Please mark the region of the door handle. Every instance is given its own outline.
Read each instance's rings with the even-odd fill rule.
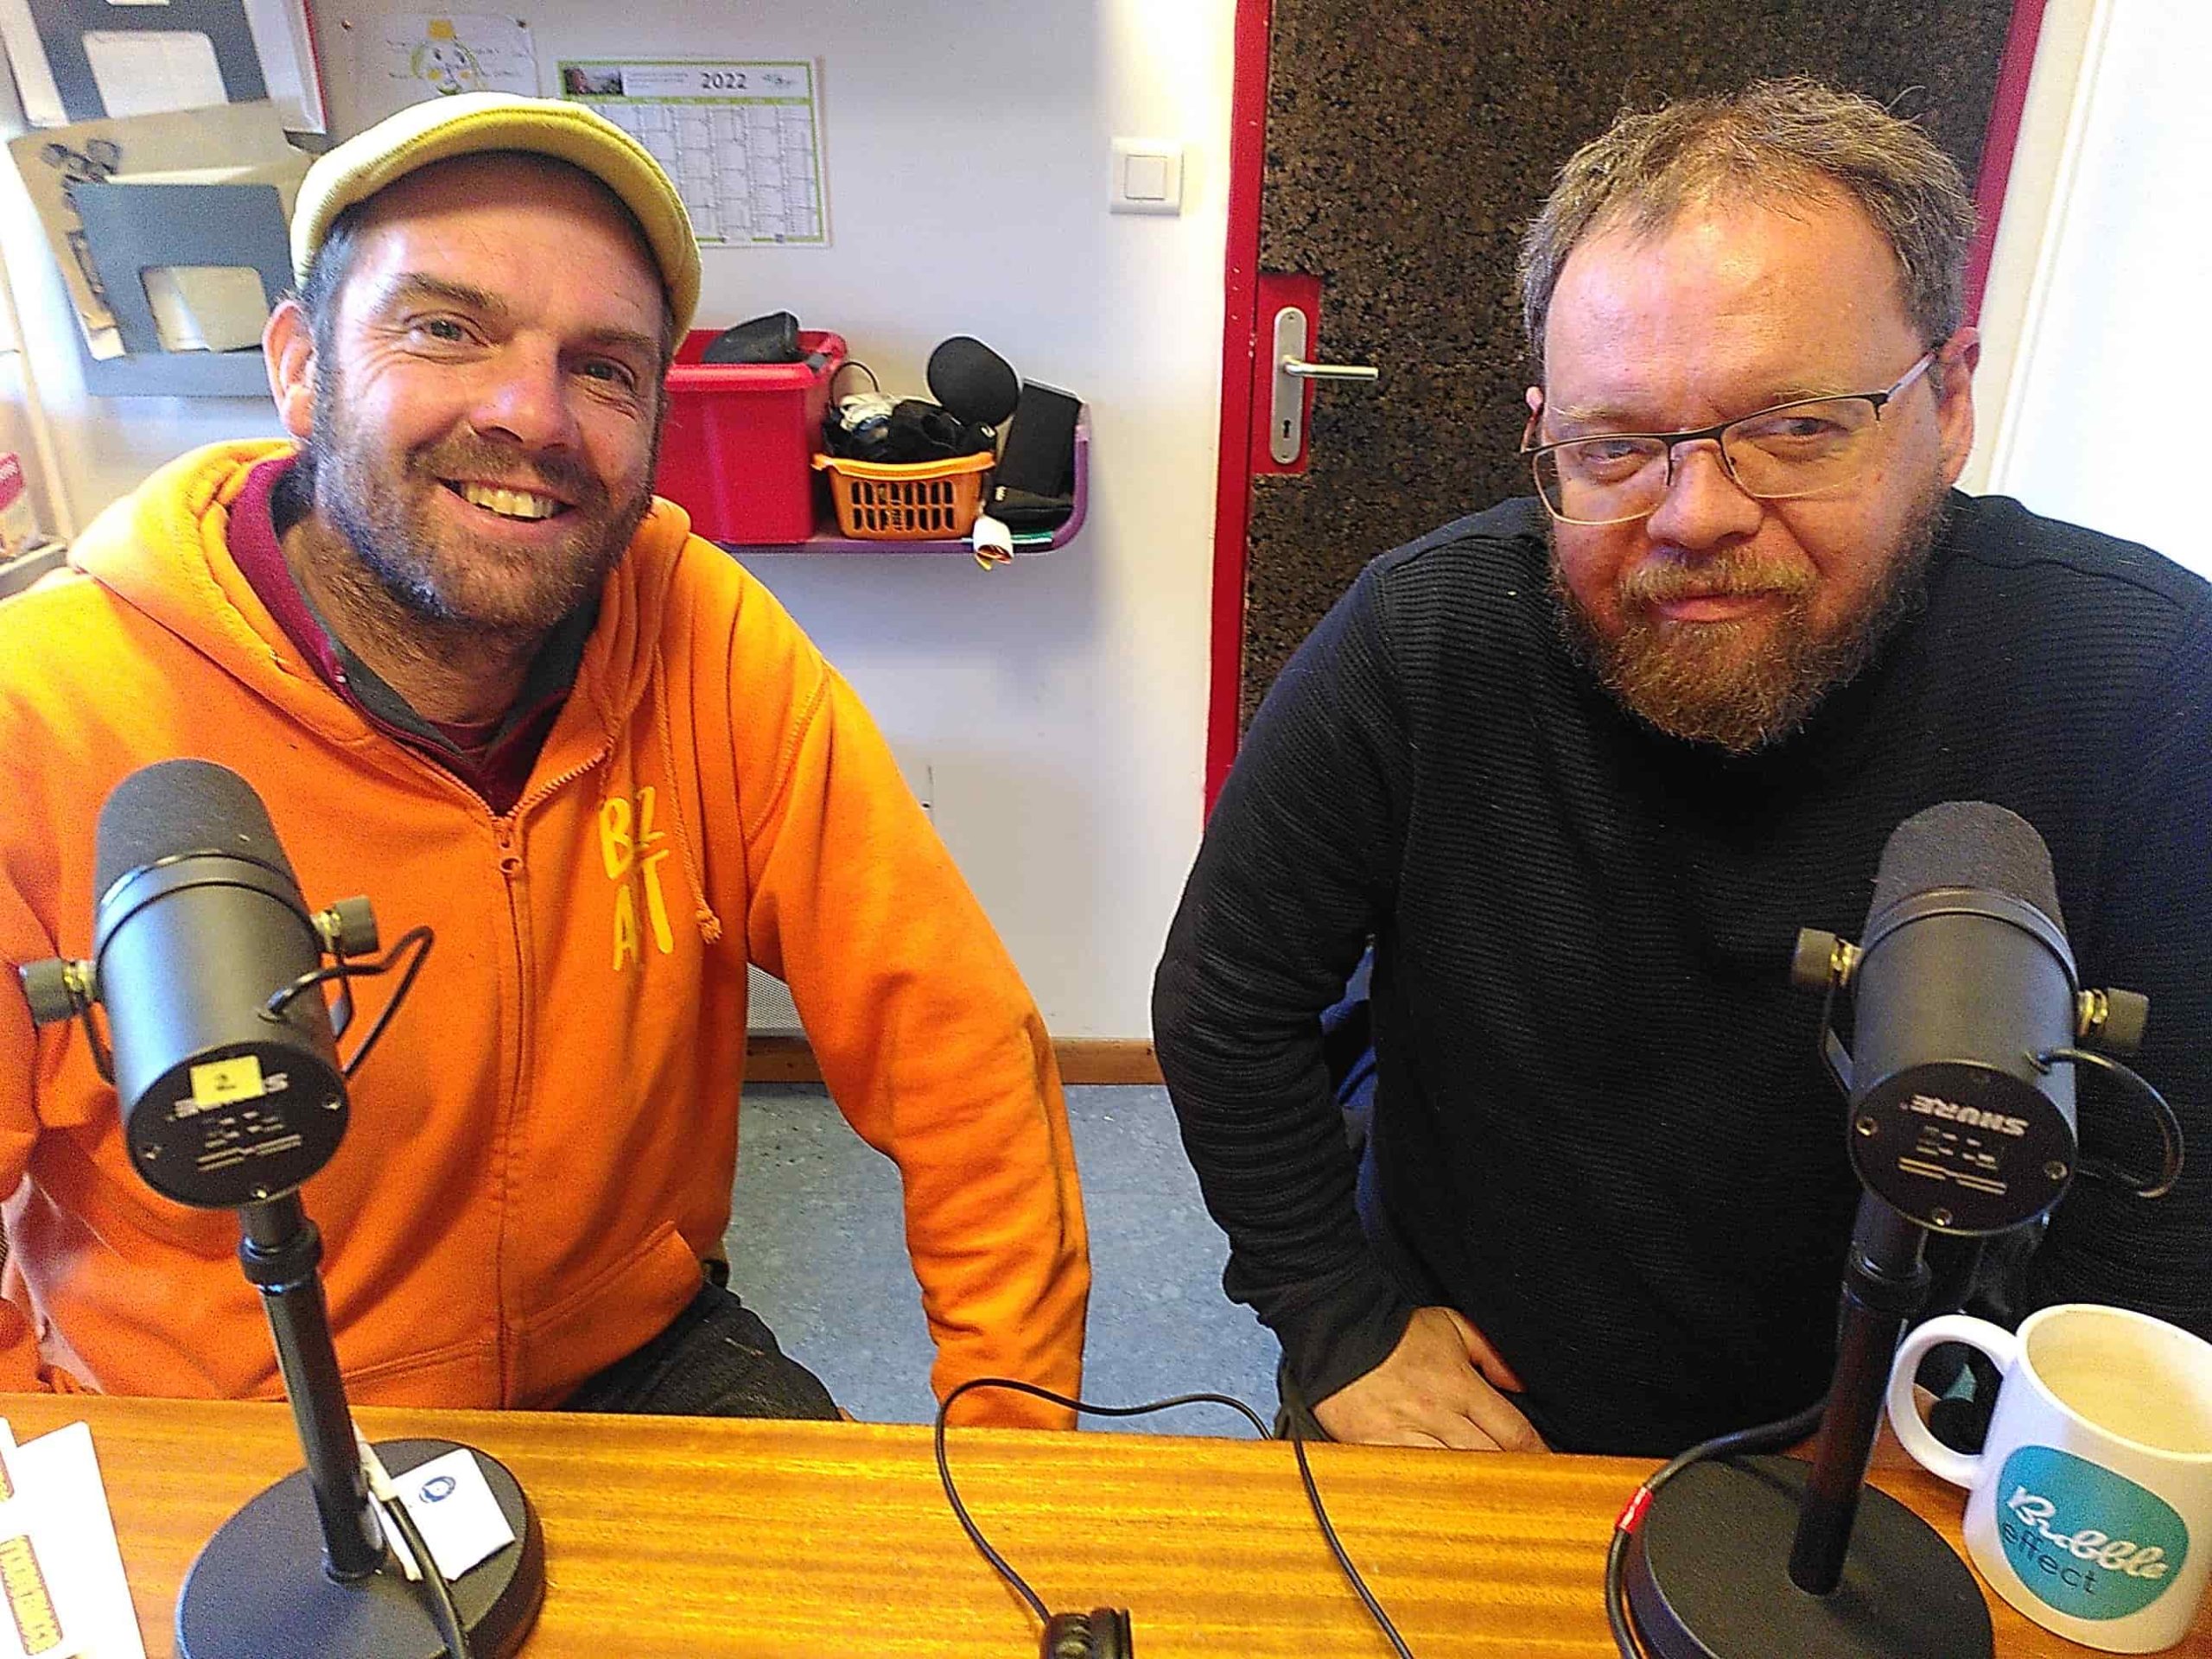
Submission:
[[[1359,382],[1374,382],[1379,380],[1380,369],[1370,365],[1316,363],[1289,358],[1280,362],[1278,367],[1281,373],[1304,379]]]
[[[1274,373],[1270,408],[1269,454],[1275,461],[1287,467],[1298,461],[1305,448],[1306,386],[1308,382],[1373,383],[1380,379],[1380,371],[1373,365],[1321,364],[1306,360],[1312,332],[1306,311],[1296,305],[1287,305],[1276,311],[1273,329]]]

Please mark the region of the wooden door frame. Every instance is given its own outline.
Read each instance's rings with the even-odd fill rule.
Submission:
[[[1244,600],[1249,526],[1251,427],[1255,355],[1259,348],[1257,302],[1273,0],[1236,0],[1224,282],[1225,300],[1211,634],[1205,803],[1209,813],[1234,760],[1240,737]],[[2018,136],[2047,0],[2015,0],[1974,194],[1980,220],[1967,270],[1967,318],[1978,318]]]

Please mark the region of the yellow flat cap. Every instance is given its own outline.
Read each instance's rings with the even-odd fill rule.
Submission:
[[[672,309],[678,339],[689,327],[699,297],[701,266],[696,237],[681,198],[661,165],[634,137],[585,105],[566,101],[499,93],[467,93],[414,104],[329,151],[314,162],[299,189],[291,225],[291,252],[295,279],[302,281],[331,224],[343,212],[423,165],[486,151],[516,150],[547,156],[575,166],[605,184],[634,214],[658,265]]]

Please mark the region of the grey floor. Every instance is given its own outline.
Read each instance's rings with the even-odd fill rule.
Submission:
[[[751,1085],[746,1090],[739,1173],[728,1241],[733,1285],[770,1325],[786,1350],[817,1372],[842,1406],[864,1421],[928,1421],[935,1408],[926,1383],[932,1352],[903,1242],[896,1168],[855,1137],[819,1085]],[[1066,1093],[1090,1233],[1093,1273],[1084,1397],[1101,1404],[1126,1404],[1202,1389],[1236,1395],[1272,1417],[1275,1344],[1247,1310],[1225,1300],[1219,1285],[1227,1243],[1203,1207],[1164,1090],[1154,1086],[1072,1087]],[[1250,1434],[1249,1426],[1222,1407],[1194,1407],[1139,1421],[1085,1418],[1084,1427],[1179,1433]]]

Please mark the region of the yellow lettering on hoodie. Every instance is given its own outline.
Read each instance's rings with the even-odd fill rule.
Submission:
[[[673,953],[674,942],[658,866],[671,855],[666,849],[646,855],[640,866],[646,895],[648,914],[656,945],[662,955]]]
[[[619,973],[624,966],[626,958],[632,965],[641,961],[633,892],[626,883],[617,890],[614,913],[614,939],[613,969]]]
[[[632,815],[629,801],[619,796],[609,798],[601,806],[599,828],[603,865],[609,880],[620,882],[629,872],[635,853],[629,832]]]
[[[654,829],[658,791],[652,785],[639,790],[635,806],[626,798],[614,796],[602,804],[598,816],[602,865],[610,880],[618,883],[614,916],[613,970],[642,962],[635,892],[627,879],[635,870],[642,874],[648,918],[656,948],[663,956],[674,953],[674,938],[658,867],[670,855],[669,850],[645,851],[667,838],[667,832]]]

